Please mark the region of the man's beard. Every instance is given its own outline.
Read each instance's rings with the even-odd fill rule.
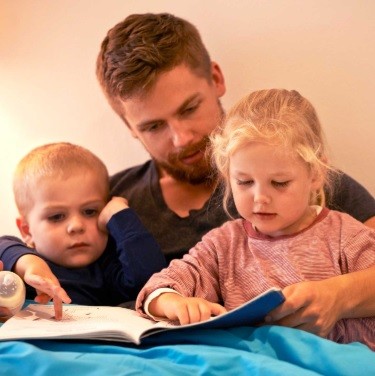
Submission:
[[[216,169],[214,167],[211,163],[211,154],[209,151],[209,137],[205,136],[199,143],[185,148],[178,153],[170,154],[167,162],[158,161],[154,159],[157,166],[165,171],[170,176],[179,181],[197,185],[205,183],[209,185],[216,181],[217,175]],[[198,163],[190,165],[185,164],[180,160],[199,151],[204,152],[204,156]]]

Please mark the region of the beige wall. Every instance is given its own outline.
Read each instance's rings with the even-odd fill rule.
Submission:
[[[47,142],[64,140],[81,144],[91,149],[105,161],[111,173],[145,160],[147,156],[140,145],[130,137],[125,127],[108,106],[97,84],[94,72],[94,64],[100,43],[108,29],[131,13],[156,12],[167,11],[188,19],[199,28],[214,60],[220,63],[226,77],[228,91],[223,101],[226,108],[247,92],[260,88],[281,87],[298,90],[313,102],[322,120],[336,165],[354,177],[375,194],[375,178],[372,168],[375,161],[373,146],[375,131],[374,93],[375,85],[375,2],[371,0],[234,0],[230,2],[226,0],[94,0],[0,0],[0,214],[0,234],[18,232],[14,223],[16,212],[11,191],[11,176],[16,163],[32,147]]]

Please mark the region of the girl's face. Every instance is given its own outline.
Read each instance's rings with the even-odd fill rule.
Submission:
[[[306,163],[299,157],[290,153],[283,147],[277,147],[259,142],[252,142],[235,152],[230,158],[229,178],[235,204],[240,215],[251,223],[259,232],[273,237],[293,234],[309,226],[313,221],[315,216],[314,211],[309,205],[310,193],[319,189],[322,183],[320,178],[311,173]]]
[[[33,245],[40,254],[56,264],[69,268],[75,268],[87,266],[98,259],[104,251],[107,241],[107,234],[98,229],[98,217],[106,202],[106,185],[96,173],[91,171],[78,171],[74,170],[71,175],[63,178],[45,178],[33,194],[34,201],[32,209],[19,227],[27,243]]]

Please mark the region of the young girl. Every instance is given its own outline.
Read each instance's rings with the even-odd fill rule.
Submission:
[[[222,131],[212,137],[213,157],[226,186],[225,203],[232,197],[242,218],[228,222],[210,232],[181,260],[174,260],[168,268],[153,276],[139,294],[136,305],[140,312],[159,318],[177,319],[183,324],[200,321],[234,308],[272,287],[281,287],[286,298],[285,303],[270,314],[266,321],[307,330],[340,342],[362,341],[375,349],[375,313],[373,280],[375,260],[375,232],[348,215],[324,207],[325,199],[322,187],[326,184],[333,189],[334,169],[329,166],[321,128],[315,111],[311,104],[296,91],[271,89],[254,92],[240,101],[227,115]]]

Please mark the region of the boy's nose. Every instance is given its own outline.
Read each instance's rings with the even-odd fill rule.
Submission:
[[[80,233],[84,232],[84,225],[83,221],[77,218],[73,218],[69,221],[67,229],[68,233]]]

